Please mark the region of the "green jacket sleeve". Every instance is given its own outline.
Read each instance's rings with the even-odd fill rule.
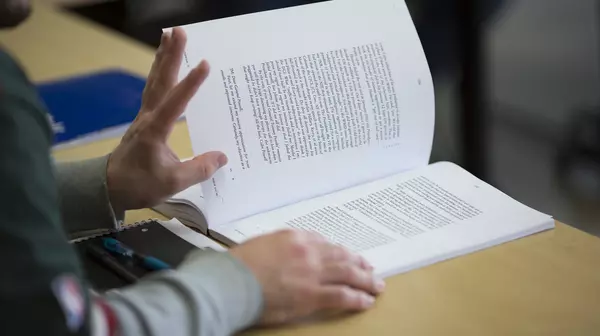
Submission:
[[[36,95],[36,91],[26,79],[25,75],[9,56],[0,50],[0,261],[2,268],[0,279],[0,314],[2,321],[0,328],[2,335],[50,334],[54,335],[73,334],[86,334],[86,307],[89,301],[81,283],[81,271],[74,250],[67,240],[61,224],[58,195],[49,153],[52,135],[47,116]]]

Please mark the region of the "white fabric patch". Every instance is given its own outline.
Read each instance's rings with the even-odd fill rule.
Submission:
[[[85,317],[85,301],[80,284],[76,277],[72,275],[61,275],[53,280],[52,285],[52,289],[65,315],[67,328],[72,332],[75,332],[79,330],[83,324]]]
[[[92,309],[92,323],[91,336],[105,336],[109,335],[109,331],[103,311],[95,304]]]

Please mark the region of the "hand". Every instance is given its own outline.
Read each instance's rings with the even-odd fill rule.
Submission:
[[[375,279],[370,265],[361,257],[351,253],[342,247],[328,243],[322,236],[304,231],[283,231],[256,238],[230,250],[231,254],[243,262],[256,276],[263,289],[265,305],[260,325],[275,325],[288,322],[327,310],[340,311],[360,311],[371,307],[374,302],[374,296],[380,294],[384,288],[384,281]]]
[[[215,171],[227,163],[227,157],[222,152],[212,152],[206,153],[186,162],[182,162],[166,143],[177,119],[184,111],[187,105],[209,74],[209,66],[204,60],[178,84],[177,79],[183,56],[186,40],[185,32],[179,28],[174,28],[171,34],[165,33],[151,69],[143,95],[141,108],[136,118],[109,159],[107,173],[109,196],[113,207],[118,211],[148,207],[158,204],[174,194],[211,177]]]

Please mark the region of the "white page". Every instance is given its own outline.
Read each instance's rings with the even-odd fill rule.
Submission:
[[[374,182],[251,217],[214,229],[220,234],[238,243],[255,236],[285,228],[296,228],[320,232],[333,242],[339,243],[362,255],[373,264],[377,273],[384,277],[521,237],[554,226],[551,217],[529,208],[474,177],[463,169],[451,163],[438,163],[424,168],[393,176]]]
[[[427,164],[431,148],[434,124],[434,97],[432,80],[419,39],[404,2],[333,1],[241,16],[186,26],[188,41],[181,78],[203,58],[211,63],[211,74],[185,112],[195,155],[216,149],[225,152],[231,161],[203,186],[207,217],[212,226],[362,183]],[[260,89],[266,80],[255,79],[264,61],[266,67],[287,64],[293,66],[278,71],[281,84],[271,86],[275,90],[282,87],[281,104],[270,109],[284,112],[280,117],[293,115],[300,116],[297,124],[332,125],[318,120],[320,115],[331,113],[330,118],[337,118],[341,115],[361,126],[334,126],[340,131],[328,140],[306,126],[297,127],[293,122],[281,121],[282,127],[277,131],[257,130],[254,111],[259,115],[268,114],[269,106],[259,101],[274,101]],[[306,67],[293,65],[311,61],[328,63],[327,57],[336,58],[332,66],[322,65],[318,73],[327,78],[327,71],[344,75],[338,79],[296,83],[294,79],[306,77],[295,70]],[[379,55],[371,58],[379,62],[377,80],[366,80],[366,72],[361,65],[351,66],[353,57],[360,59],[361,51],[355,51],[354,47]],[[317,101],[311,106],[296,89],[335,91],[336,86],[341,93],[329,93],[330,97],[346,97],[339,101],[326,100],[322,109]],[[378,113],[391,116],[389,120],[376,121],[371,110],[376,99],[371,100],[367,82],[372,84],[375,95],[382,94],[382,107]],[[288,144],[299,143],[296,149],[286,148],[286,135]],[[249,85],[253,90],[254,107],[250,99]],[[346,63],[346,71],[334,71],[335,66],[343,68]],[[319,99],[328,93],[320,93],[310,99]],[[307,137],[293,130],[307,130]],[[361,88],[351,79],[359,77]],[[292,105],[305,112],[293,112]],[[379,133],[388,140],[376,140]],[[266,144],[264,154],[259,137]],[[319,142],[331,145],[319,148]],[[302,152],[302,143],[309,149]],[[230,74],[235,73],[235,84]],[[278,145],[279,155],[274,154]]]
[[[167,203],[179,203],[191,205],[195,207],[198,211],[202,211],[204,201],[203,196],[202,188],[200,184],[194,185],[174,195],[164,202]]]
[[[174,219],[167,221],[158,221],[161,225],[173,233],[186,241],[191,244],[201,249],[211,249],[217,251],[224,251],[227,249],[222,246],[216,242],[206,236],[196,232],[188,227],[184,225],[176,219]]]

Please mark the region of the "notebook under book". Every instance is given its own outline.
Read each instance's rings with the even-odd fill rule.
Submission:
[[[108,233],[82,238],[72,241],[81,260],[88,283],[96,290],[101,291],[123,287],[129,283],[114,272],[91,256],[87,249],[92,244],[102,248],[102,238],[109,237],[116,239],[139,253],[155,257],[165,262],[174,268],[178,266],[191,251],[198,248],[202,249],[225,250],[220,245],[200,234],[184,226],[178,220],[165,221],[149,220],[122,227],[122,228]],[[140,278],[151,273],[140,266],[122,258],[115,257],[119,264]]]

